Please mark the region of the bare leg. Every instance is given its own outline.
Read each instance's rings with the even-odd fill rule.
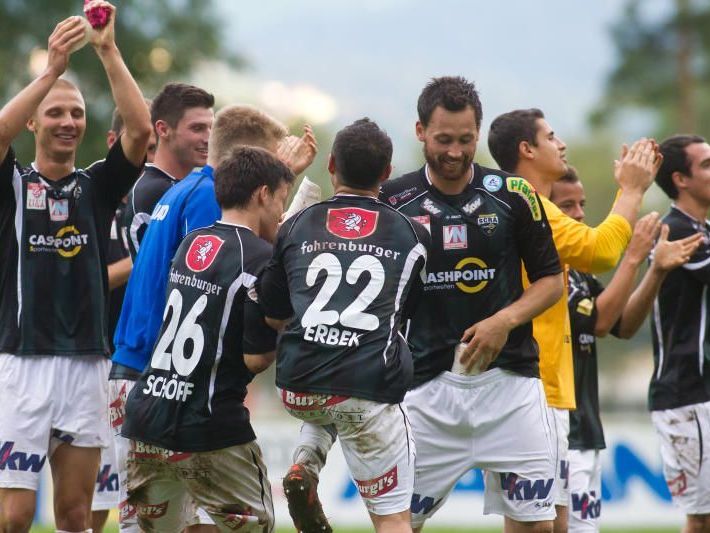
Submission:
[[[30,531],[35,511],[36,501],[36,491],[25,489],[13,489],[0,489],[0,533],[25,533]]]
[[[54,487],[54,507],[56,526],[58,530],[78,532],[83,531],[91,527],[91,505],[94,487],[98,472],[100,460],[100,448],[86,448],[73,446],[65,443],[59,446],[50,458]]]
[[[567,533],[568,529],[568,506],[563,506],[557,505],[555,507],[557,515],[554,521],[553,529],[554,533]]]
[[[91,511],[91,519],[92,533],[102,533],[107,520],[109,514],[109,510],[102,510],[98,511]]]
[[[710,533],[710,514],[704,514],[700,515],[686,515],[686,523],[683,529],[683,533]]]
[[[377,515],[370,512],[370,516],[377,533],[411,533],[412,529],[410,523],[411,516],[409,510],[403,512],[386,515]]]
[[[504,533],[553,533],[553,520],[530,522],[520,522],[506,516],[504,522]]]

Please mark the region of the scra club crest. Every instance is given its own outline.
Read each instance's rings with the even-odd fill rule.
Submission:
[[[224,243],[224,240],[214,235],[201,235],[196,237],[192,242],[185,259],[186,265],[189,269],[195,272],[201,272],[210,267]]]
[[[371,235],[375,232],[377,226],[379,213],[375,211],[352,207],[348,208],[328,209],[326,226],[329,232],[339,237],[350,239],[359,239],[367,237]]]

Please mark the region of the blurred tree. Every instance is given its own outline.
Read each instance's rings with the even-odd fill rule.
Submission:
[[[238,68],[244,64],[241,58],[224,48],[222,37],[223,21],[216,12],[214,0],[114,0],[117,10],[116,39],[125,61],[147,97],[151,97],[165,82],[185,80],[195,64],[204,59],[220,59]],[[0,72],[6,73],[0,79],[0,97],[5,103],[37,74],[37,69],[44,66],[44,53],[48,37],[58,22],[69,16],[82,14],[83,0],[1,0],[0,5],[0,33],[3,37],[3,45],[0,49]],[[72,56],[69,68],[71,75],[75,77],[86,99],[88,120],[86,137],[79,152],[78,164],[85,165],[104,156],[106,149],[105,138],[114,104],[105,74],[92,47],[88,45]],[[18,139],[15,146],[22,161],[29,161],[33,153],[33,139],[28,133]]]
[[[710,122],[710,5],[707,1],[674,0],[673,7],[664,18],[652,21],[645,17],[641,6],[648,6],[640,0],[630,0],[620,21],[612,27],[612,38],[618,53],[618,63],[608,78],[605,95],[600,105],[590,116],[590,122],[596,126],[606,125],[623,111],[632,110],[648,112],[654,120],[657,136],[662,137],[679,131],[694,132]]]

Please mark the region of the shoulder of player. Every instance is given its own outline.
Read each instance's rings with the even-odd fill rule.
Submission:
[[[694,234],[704,227],[708,227],[708,221],[702,224],[676,206],[674,204],[667,214],[662,218],[662,223],[668,225],[669,229],[669,240],[674,240]]]
[[[426,188],[423,184],[424,166],[418,170],[405,174],[399,177],[389,179],[382,183],[379,197],[381,201],[393,207],[397,208],[407,203],[416,197],[426,192]]]

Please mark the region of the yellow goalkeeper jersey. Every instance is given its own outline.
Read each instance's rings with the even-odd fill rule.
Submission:
[[[567,304],[567,271],[570,267],[581,272],[600,273],[613,269],[620,259],[631,237],[632,229],[628,221],[620,215],[611,214],[597,227],[592,228],[567,216],[553,203],[547,198],[540,196],[545,210],[559,256],[565,270],[565,289],[562,297],[555,304],[533,320],[533,332],[540,349],[540,370],[548,403],[552,407],[567,409],[576,408],[570,322]],[[527,275],[523,275],[524,283],[528,287]]]

